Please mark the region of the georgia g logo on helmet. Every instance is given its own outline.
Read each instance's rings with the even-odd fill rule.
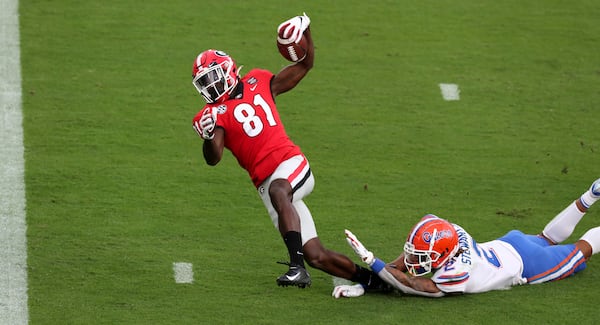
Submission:
[[[216,50],[215,53],[215,55],[223,57],[229,57],[229,55],[223,51],[219,50]]]

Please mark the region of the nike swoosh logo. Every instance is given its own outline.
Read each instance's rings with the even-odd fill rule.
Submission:
[[[287,279],[291,281],[293,281],[297,279],[300,275],[300,273],[298,273],[293,276],[286,275]]]
[[[252,91],[254,91],[256,89],[257,85],[256,84],[250,87],[251,92]]]

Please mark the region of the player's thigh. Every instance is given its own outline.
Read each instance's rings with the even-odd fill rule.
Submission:
[[[286,179],[292,187],[293,197],[294,202],[302,201],[302,199],[312,192],[315,182],[307,160],[303,155],[297,155],[281,163],[272,175],[265,180],[257,189],[263,203],[268,212],[274,226],[278,229],[278,214],[274,207],[269,194],[269,189],[273,181],[280,179]],[[312,223],[312,217],[310,219]]]
[[[557,245],[547,246],[536,250],[535,255],[531,257],[531,260],[525,263],[524,275],[530,284],[539,283],[562,279],[582,270],[585,268],[585,258],[582,252],[573,244]]]

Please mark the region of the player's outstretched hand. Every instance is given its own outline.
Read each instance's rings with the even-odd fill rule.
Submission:
[[[353,285],[339,285],[335,287],[332,293],[332,296],[337,299],[343,297],[349,297],[347,298],[358,297],[364,295],[365,291],[362,285],[360,284],[357,284]]]
[[[310,19],[305,13],[301,16],[297,16],[290,19],[282,23],[278,27],[278,34],[283,38],[294,42],[299,43],[305,30],[309,27],[310,23]]]
[[[375,259],[373,253],[366,249],[364,246],[351,231],[345,229],[346,240],[353,249],[357,255],[361,258],[361,260],[370,266],[373,264]]]
[[[217,119],[217,110],[216,106],[211,108],[208,108],[204,111],[200,120],[200,125],[201,135],[203,139],[210,140],[214,139],[214,131]]]

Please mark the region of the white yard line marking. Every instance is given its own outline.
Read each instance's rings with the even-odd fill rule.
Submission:
[[[28,324],[28,319],[26,225],[25,214],[24,159],[21,99],[20,43],[19,36],[18,0],[0,0],[0,322],[4,324]]]
[[[459,88],[457,84],[450,84],[440,83],[439,86],[441,90],[443,99],[447,101],[451,101],[460,100],[460,95],[459,97],[460,92]]]
[[[193,278],[194,276],[193,267],[192,263],[178,262],[173,263],[174,278],[176,283],[191,283],[194,281]]]

